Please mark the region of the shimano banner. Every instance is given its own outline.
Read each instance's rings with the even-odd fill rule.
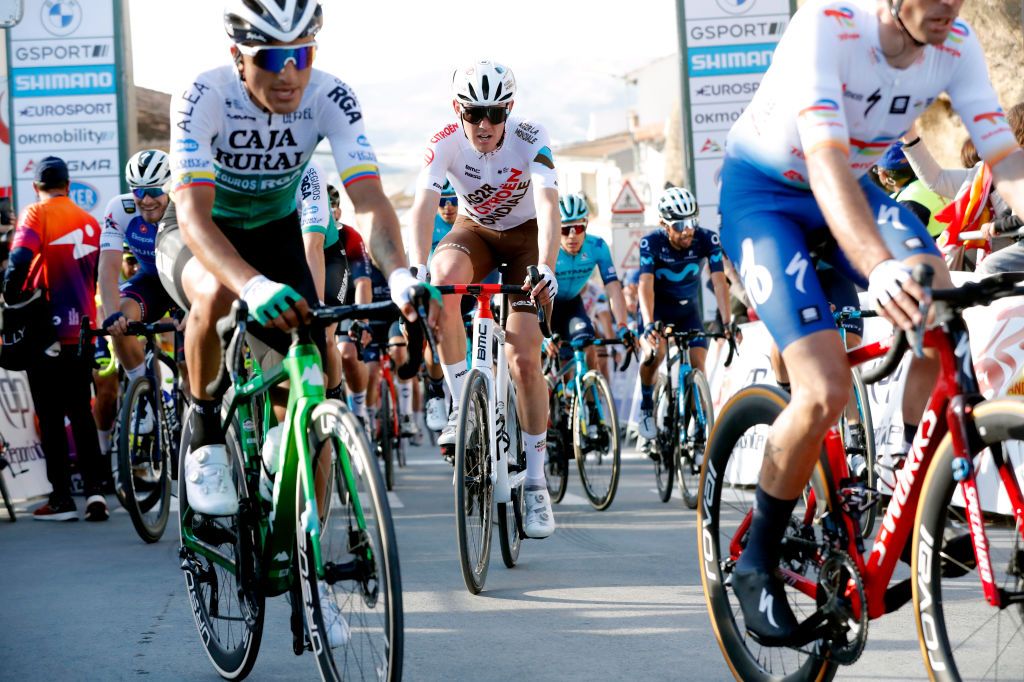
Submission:
[[[34,200],[32,182],[36,164],[47,155],[58,155],[68,163],[72,182],[71,198],[100,221],[108,199],[121,192],[121,168],[125,150],[123,105],[124,67],[119,47],[121,0],[26,0],[23,20],[8,33],[8,84],[11,100],[10,141],[16,205],[20,209]]]

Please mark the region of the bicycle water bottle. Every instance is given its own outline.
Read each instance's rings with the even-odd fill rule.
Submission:
[[[267,501],[272,501],[273,495],[273,485],[278,465],[277,454],[280,449],[283,436],[283,425],[279,424],[270,428],[267,432],[265,441],[261,450],[262,465],[260,479],[260,496]]]

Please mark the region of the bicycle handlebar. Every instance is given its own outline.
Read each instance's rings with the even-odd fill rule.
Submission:
[[[173,321],[166,322],[144,323],[137,321],[129,321],[124,334],[134,336],[150,336],[162,333],[178,331],[177,326]],[[80,358],[83,354],[86,341],[95,337],[109,336],[110,332],[103,328],[92,329],[91,320],[88,316],[83,316],[81,325],[77,349]]]
[[[737,347],[735,341],[735,335],[737,331],[736,325],[731,325],[732,331],[728,334],[723,333],[692,330],[679,331],[675,330],[673,325],[668,325],[660,321],[654,323],[656,331],[667,339],[671,338],[679,345],[686,344],[690,341],[703,338],[718,339],[723,339],[727,341],[729,346],[729,351],[724,364],[727,367],[731,366],[734,357],[737,353]],[[654,360],[656,356],[656,349],[649,350],[643,364],[648,367]]]

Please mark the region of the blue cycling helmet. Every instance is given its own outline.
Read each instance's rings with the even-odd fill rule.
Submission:
[[[457,197],[457,195],[455,190],[449,181],[447,181],[441,191],[441,198]]]
[[[561,219],[561,223],[569,223],[580,222],[587,219],[589,212],[586,197],[581,193],[566,195],[560,199],[559,204]]]

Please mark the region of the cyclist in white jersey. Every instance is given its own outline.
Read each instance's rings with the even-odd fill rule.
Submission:
[[[951,287],[948,271],[921,222],[870,182],[865,173],[942,91],[947,92],[983,158],[992,166],[998,191],[1017,211],[1024,207],[1024,159],[991,86],[981,48],[971,26],[956,18],[963,0],[820,0],[807,3],[793,16],[754,99],[729,133],[722,177],[722,245],[740,273],[754,306],[781,348],[792,382],[792,400],[772,428],[757,489],[749,543],[735,569],[732,586],[743,608],[747,629],[764,644],[775,646],[791,642],[797,626],[781,582],[773,573],[788,519],[815,465],[822,438],[846,405],[850,392],[849,364],[812,262],[811,252],[867,289],[874,306],[893,323],[907,330],[920,320],[918,301],[924,294],[910,276],[910,265],[926,262],[936,270],[935,287]],[[912,438],[938,368],[934,356],[913,363],[904,398],[903,411],[908,437]]]
[[[556,173],[546,131],[540,124],[510,115],[517,85],[509,68],[491,61],[480,61],[456,70],[453,75],[453,107],[458,119],[438,130],[429,140],[412,211],[413,263],[425,263],[429,252],[435,211],[447,178],[458,194],[459,214],[450,232],[443,238],[430,260],[430,276],[435,284],[479,282],[500,264],[507,263],[506,282],[526,282],[528,266],[537,265],[544,280],[531,291],[524,284],[524,295],[511,297],[506,346],[511,374],[519,392],[520,417],[527,460],[525,533],[531,537],[548,537],[555,527],[542,469],[546,455],[547,393],[540,362],[541,336],[534,303],[545,305],[558,291],[553,269],[558,255],[560,219]],[[454,444],[462,382],[467,371],[463,325],[457,300],[452,297],[441,313],[443,371],[453,399],[453,409],[438,442],[442,445]]]
[[[184,342],[193,395],[192,436],[185,464],[187,492],[192,509],[211,515],[233,515],[239,507],[221,429],[219,404],[204,390],[217,373],[221,355],[215,325],[237,297],[247,302],[250,316],[264,326],[250,325],[257,358],[269,351],[257,347],[257,340],[282,353],[290,343],[286,332],[308,319],[308,305],[317,299],[316,287],[305,260],[295,197],[296,187],[318,141],[327,137],[344,185],[378,264],[389,273],[393,300],[410,314],[409,291],[417,282],[408,271],[397,216],[384,193],[372,147],[365,136],[360,105],[349,86],[330,75],[311,68],[316,49],[314,38],[322,23],[322,11],[317,0],[231,0],[224,11],[225,26],[232,40],[234,64],[200,74],[171,101],[171,155],[175,201],[161,223],[157,249],[158,269],[168,291],[191,314]],[[283,416],[282,397],[278,392],[274,401]]]

